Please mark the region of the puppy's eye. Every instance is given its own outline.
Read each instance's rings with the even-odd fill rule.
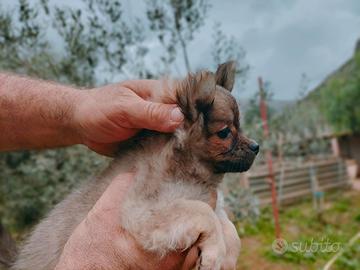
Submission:
[[[218,137],[222,139],[226,139],[229,135],[231,132],[230,128],[228,127],[226,127],[216,133]]]

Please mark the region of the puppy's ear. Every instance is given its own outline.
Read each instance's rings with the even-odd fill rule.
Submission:
[[[216,83],[214,74],[206,71],[202,71],[195,74],[189,74],[186,79],[181,82],[178,86],[176,90],[176,94],[177,102],[183,113],[186,119],[192,121],[196,121],[201,113],[206,115],[211,108],[215,97]]]
[[[219,65],[219,66],[216,72],[216,84],[223,87],[231,92],[233,88],[235,79],[236,67],[236,62],[234,61],[229,61]]]

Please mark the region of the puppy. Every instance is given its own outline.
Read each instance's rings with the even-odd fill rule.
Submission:
[[[239,112],[236,100],[231,94],[234,82],[235,70],[235,62],[229,62],[219,66],[215,74],[205,71],[188,75],[185,80],[175,83],[176,100],[185,117],[183,125],[173,134],[164,134],[148,131],[143,132],[121,146],[119,151],[120,155],[103,174],[72,193],[53,210],[35,229],[22,248],[12,270],[51,270],[55,268],[65,244],[75,227],[82,221],[114,177],[120,173],[136,170],[135,180],[124,201],[119,221],[123,228],[129,232],[146,251],[162,256],[174,250],[185,250],[196,244],[200,251],[200,255],[197,265],[198,269],[234,269],[239,251],[240,241],[234,227],[228,219],[221,204],[221,196],[217,196],[216,209],[209,207],[211,200],[226,172],[242,172],[249,169],[260,147],[242,135],[239,124]]]

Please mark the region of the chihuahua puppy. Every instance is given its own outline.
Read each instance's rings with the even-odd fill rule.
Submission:
[[[181,109],[185,117],[183,125],[173,134],[162,134],[150,131],[144,131],[120,146],[120,154],[103,174],[82,186],[57,205],[54,209],[35,229],[23,246],[12,269],[17,270],[54,270],[63,248],[74,229],[82,221],[114,177],[123,172],[136,171],[135,181],[124,200],[119,218],[120,225],[131,234],[144,249],[158,256],[163,256],[174,250],[185,250],[196,244],[200,252],[197,268],[202,270],[235,269],[241,243],[234,227],[228,219],[221,202],[221,196],[218,195],[215,209],[210,207],[213,194],[217,192],[218,186],[226,172],[242,172],[249,169],[259,149],[259,145],[242,135],[239,122],[239,110],[235,98],[231,95],[235,74],[235,62],[229,62],[219,66],[216,73],[204,71],[188,75],[186,79],[175,83],[176,102]]]

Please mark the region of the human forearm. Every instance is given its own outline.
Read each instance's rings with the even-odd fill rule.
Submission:
[[[69,87],[58,85],[54,83],[6,74],[0,74],[0,151],[5,151],[25,149],[36,149],[40,148],[64,146],[80,143],[81,141],[80,137],[76,130],[73,120],[74,110],[77,102],[82,92]]]
[[[180,110],[176,105],[170,90],[160,81],[153,80],[131,81],[109,85],[85,91],[80,91],[74,88],[49,82],[0,73],[0,151],[5,151],[25,149],[47,148],[71,145],[81,143],[86,145],[91,149],[101,154],[108,155],[113,155],[116,151],[118,143],[131,137],[143,128],[166,132],[172,132],[183,122],[183,116]]]

